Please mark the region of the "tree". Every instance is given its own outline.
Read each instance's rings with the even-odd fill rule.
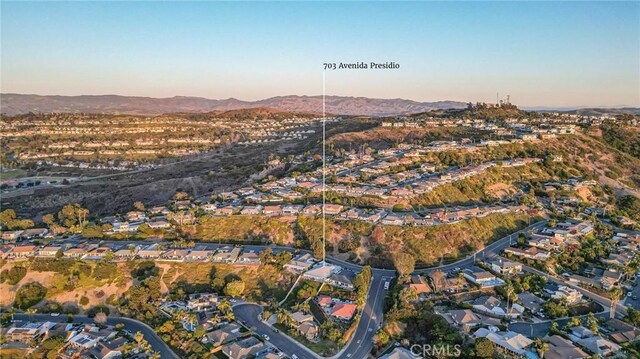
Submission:
[[[232,310],[232,307],[229,301],[225,298],[223,299],[222,299],[218,305],[218,309],[223,313],[226,313]]]
[[[58,218],[66,227],[71,227],[77,224],[84,227],[88,214],[89,216],[89,211],[81,206],[77,203],[65,205],[62,209],[58,214]]]
[[[611,308],[610,309],[610,319],[614,319],[617,305],[618,300],[619,301],[623,294],[622,290],[619,288],[615,288],[610,291]]]
[[[35,305],[41,301],[46,295],[48,289],[43,286],[37,282],[31,282],[20,287],[16,293],[15,298],[14,304],[17,308],[25,310]]]
[[[627,308],[627,314],[625,318],[623,319],[628,322],[635,326],[640,326],[640,311],[639,311],[634,308],[630,306],[628,307]]]
[[[282,269],[286,263],[287,264],[292,258],[292,254],[290,252],[286,251],[280,251],[282,252],[278,252],[275,256],[275,266],[280,269]]]
[[[137,331],[134,336],[134,341],[135,339],[136,343],[141,343],[144,339],[144,335],[139,331]]]
[[[107,314],[101,311],[96,314],[94,318],[94,322],[97,324],[106,324],[107,320]]]
[[[25,311],[29,316],[29,320],[32,321],[32,315],[37,313],[37,310],[34,308],[29,308]]]
[[[140,211],[144,211],[145,209],[145,205],[140,201],[135,201],[133,205],[136,210]]]
[[[588,315],[587,320],[587,325],[588,329],[592,331],[595,335],[599,335],[599,330],[598,321],[594,314],[591,311]]]
[[[415,261],[414,257],[410,254],[402,252],[399,252],[394,254],[393,258],[394,264],[396,268],[400,275],[400,276],[407,275],[413,272],[415,265]]]
[[[17,218],[16,212],[12,209],[7,209],[1,212],[0,213],[0,224],[6,225]]]
[[[55,224],[55,219],[53,214],[44,214],[41,221],[50,227],[54,224]]]
[[[543,341],[538,338],[536,338],[534,342],[534,344],[539,355],[540,359],[543,359],[544,357],[544,353],[549,350],[549,344]]]
[[[495,353],[495,344],[487,338],[478,338],[475,343],[475,351],[477,356],[483,358],[492,358]]]
[[[507,301],[507,305],[506,306],[507,312],[509,312],[509,303],[510,301],[513,297],[515,293],[515,290],[512,284],[510,282],[505,288],[505,296]]]
[[[96,239],[105,237],[104,236],[104,235],[102,227],[97,225],[90,225],[85,227],[83,227],[81,232],[84,237],[89,238]]]
[[[418,295],[415,289],[410,287],[406,287],[408,288],[403,288],[400,292],[398,296],[399,301],[400,301],[405,304],[408,304],[409,302],[413,302],[418,300]]]
[[[264,265],[265,264],[271,263],[271,262],[273,259],[272,251],[271,247],[267,246],[265,250],[259,253],[260,262]]]
[[[10,285],[14,285],[21,281],[25,276],[27,272],[26,268],[22,266],[15,266],[7,270],[3,270],[0,274],[0,282],[4,282],[6,280]]]
[[[230,282],[225,286],[224,293],[229,296],[235,297],[240,296],[243,292],[245,288],[245,283],[241,280],[235,280]]]

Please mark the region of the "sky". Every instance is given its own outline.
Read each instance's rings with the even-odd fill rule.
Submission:
[[[410,99],[418,101],[454,100],[495,102],[497,92],[502,97],[510,95],[512,103],[527,107],[640,106],[640,2],[217,2],[11,2],[2,0],[0,4],[1,16],[0,90],[4,93],[22,93],[48,95],[88,95],[111,94],[158,97],[195,96],[218,99],[233,98],[256,100],[274,96],[323,94],[323,63],[385,62],[392,61],[401,65],[397,70],[333,70],[325,73],[326,94],[331,95]]]

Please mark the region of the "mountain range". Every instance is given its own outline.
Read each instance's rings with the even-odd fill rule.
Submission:
[[[286,96],[274,97],[256,101],[244,101],[232,98],[220,100],[197,97],[188,97],[180,96],[168,98],[160,98],[108,95],[56,96],[6,93],[0,95],[0,112],[6,115],[14,115],[32,112],[37,113],[49,113],[53,112],[70,113],[142,114],[151,115],[179,112],[200,112],[223,111],[247,108],[270,108],[287,111],[322,113],[322,96]],[[327,114],[345,115],[385,116],[409,114],[441,109],[458,109],[466,107],[466,103],[454,101],[420,102],[403,99],[379,99],[360,97],[326,96],[326,109]]]

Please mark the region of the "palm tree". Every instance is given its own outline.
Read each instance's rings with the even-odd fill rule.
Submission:
[[[544,358],[544,354],[549,348],[549,344],[543,341],[538,338],[536,338],[535,341],[535,346],[540,357],[540,359],[542,359]]]
[[[614,289],[610,291],[611,308],[610,311],[610,319],[614,319],[617,305],[618,300],[619,301],[623,294],[621,289],[619,288],[614,288]]]
[[[222,299],[218,305],[218,308],[221,312],[226,313],[230,311],[231,309],[231,305],[229,301],[225,298],[223,300]]]
[[[29,316],[29,321],[32,321],[32,315],[38,312],[37,311],[35,308],[29,308],[26,310],[26,314],[30,315]]]
[[[143,334],[139,331],[137,332],[136,332],[134,336],[134,340],[138,343],[141,343],[144,338]]]
[[[234,315],[233,311],[230,311],[225,314],[225,318],[230,322],[234,320],[235,319],[235,315]]]
[[[512,285],[510,284],[505,288],[505,292],[507,299],[507,305],[506,310],[507,308],[507,313],[509,313],[509,302],[515,291]]]

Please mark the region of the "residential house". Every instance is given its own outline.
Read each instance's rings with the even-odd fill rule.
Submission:
[[[614,269],[610,268],[606,269],[602,275],[601,282],[602,287],[606,290],[610,290],[619,284],[623,277],[623,274]]]
[[[421,357],[410,350],[403,347],[395,347],[392,351],[387,354],[384,355],[379,357],[378,359],[416,359]]]
[[[599,357],[605,357],[613,354],[620,351],[622,349],[619,345],[614,343],[611,341],[600,336],[590,336],[592,337],[582,338],[577,340],[577,344],[581,345],[583,347],[588,351]]]
[[[286,216],[296,216],[302,212],[303,206],[301,205],[284,205],[282,208],[282,214]]]
[[[546,284],[543,288],[544,293],[554,299],[558,300],[565,299],[569,305],[576,304],[582,300],[582,294],[578,290],[562,285],[557,285],[550,283],[551,284]]]
[[[321,207],[317,205],[309,205],[305,207],[304,207],[302,211],[302,214],[308,216],[315,216],[321,213]]]
[[[522,264],[516,262],[505,260],[500,258],[491,262],[491,269],[495,272],[505,275],[514,275],[522,272]]]
[[[93,357],[103,359],[117,359],[122,358],[122,355],[125,350],[125,345],[128,341],[123,337],[116,338],[118,339],[107,341],[99,341],[94,348],[89,349],[89,354]]]
[[[219,248],[213,256],[212,259],[213,262],[224,263],[234,263],[237,259],[241,251],[240,247],[226,246]]]
[[[3,335],[4,335],[8,342],[21,342],[27,344],[41,336],[46,336],[49,331],[56,323],[45,321],[47,322],[14,322],[6,331]]]
[[[343,271],[339,273],[333,273],[326,279],[326,283],[332,286],[348,290],[354,290],[355,288],[352,280],[354,277],[353,273],[347,271]]]
[[[316,339],[319,333],[319,326],[315,323],[312,314],[305,314],[301,312],[296,312],[291,315],[293,320],[296,324],[296,329],[309,340],[313,340]]]
[[[473,283],[482,287],[489,287],[501,285],[505,285],[505,282],[491,273],[478,267],[471,267],[473,268],[468,268],[463,271],[463,276],[468,280]]]
[[[344,208],[342,205],[330,204],[325,204],[324,206],[324,210],[325,214],[330,215],[336,215],[340,213],[343,209]]]
[[[210,250],[202,249],[194,249],[189,252],[185,257],[185,261],[199,262],[206,261],[208,260],[210,256],[212,256],[214,252]]]
[[[313,255],[309,253],[302,253],[292,258],[289,262],[284,265],[284,267],[295,272],[299,273],[306,270],[313,265],[315,261]]]
[[[267,346],[255,337],[252,336],[245,339],[239,340],[229,344],[223,345],[222,352],[230,359],[244,359],[252,356],[256,356],[259,354],[268,350]]]
[[[454,324],[466,331],[475,326],[482,324],[482,318],[472,311],[467,309],[465,310],[453,310],[449,312],[449,314]]]
[[[347,321],[351,320],[356,312],[357,306],[352,303],[345,303],[342,302],[334,304],[331,311],[331,316],[340,320]]]
[[[400,226],[404,225],[405,221],[404,222],[404,217],[398,215],[392,214],[390,214],[381,219],[381,224],[385,225],[394,226]]]
[[[164,252],[164,250],[159,249],[158,250],[159,246],[154,244],[142,249],[138,251],[137,256],[144,259],[158,259]]]
[[[257,206],[246,206],[241,210],[240,214],[245,215],[257,215],[261,213],[262,213],[263,207],[259,205],[255,205]]]
[[[533,313],[539,312],[542,308],[542,307],[545,302],[545,300],[541,298],[530,292],[524,291],[518,295],[518,300],[522,305],[526,309]]]
[[[154,230],[167,229],[171,227],[171,225],[168,221],[161,219],[153,221],[147,223],[147,224],[150,228]]]
[[[581,349],[577,347],[570,341],[558,335],[549,336],[543,339],[548,343],[548,350],[544,354],[544,358],[551,359],[585,359],[591,357]]]
[[[265,206],[263,210],[263,213],[268,216],[278,216],[282,215],[282,207],[278,205],[274,205],[276,206]]]
[[[544,261],[549,258],[549,252],[541,250],[536,247],[530,247],[526,249],[515,248],[513,247],[509,247],[504,250],[505,253],[509,253],[518,257],[520,257],[535,260]]]
[[[526,337],[521,334],[510,331],[506,332],[494,332],[484,328],[479,328],[474,334],[474,338],[487,338],[496,345],[498,350],[506,353],[509,355],[514,355],[520,357],[527,357],[525,356],[534,357],[530,354],[535,354],[529,350],[534,341]]]
[[[161,254],[160,258],[164,260],[173,261],[183,261],[189,252],[189,250],[185,249],[170,249]]]
[[[240,325],[236,323],[231,323],[222,327],[211,332],[206,333],[203,339],[204,342],[211,344],[214,348],[226,343],[233,341],[242,336],[241,329]]]
[[[38,257],[55,257],[59,251],[61,252],[63,247],[59,246],[48,246],[42,248],[38,250]]]
[[[339,268],[336,266],[328,264],[318,264],[313,268],[304,273],[303,276],[304,277],[315,281],[322,282],[326,281],[332,274],[339,271]]]
[[[520,316],[525,309],[521,306],[515,304],[509,309],[503,307],[501,302],[498,298],[491,296],[481,296],[472,303],[472,307],[474,311],[490,316],[501,318],[514,318]]]
[[[332,298],[328,296],[324,295],[318,295],[316,299],[316,301],[320,307],[325,308],[329,307],[333,302]]]
[[[409,288],[412,288],[418,295],[427,294],[432,292],[431,288],[426,280],[423,276],[417,275],[413,275],[415,276],[412,276],[409,284]]]
[[[212,310],[216,308],[219,301],[218,295],[213,293],[195,293],[189,295],[187,302],[187,308],[192,311],[201,311]]]
[[[30,228],[32,229],[27,229],[23,231],[22,232],[19,236],[24,239],[29,240],[36,238],[44,238],[49,232],[49,230],[45,228]],[[3,238],[4,240],[4,235]]]
[[[260,259],[259,254],[253,251],[243,251],[242,253],[237,259],[235,263],[238,264],[243,264],[247,265],[260,264]]]
[[[37,247],[33,245],[16,245],[11,252],[10,257],[15,258],[22,258],[33,257],[36,255],[37,251]]]
[[[607,327],[611,331],[608,336],[615,342],[620,345],[627,343],[634,342],[640,340],[640,329],[637,328],[629,324],[617,319],[611,319],[606,323]]]
[[[2,232],[2,237],[3,241],[8,242],[14,242],[18,240],[23,231],[21,230],[18,230],[14,231],[6,231]]]

